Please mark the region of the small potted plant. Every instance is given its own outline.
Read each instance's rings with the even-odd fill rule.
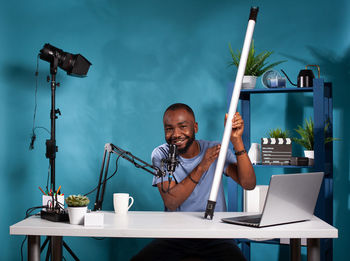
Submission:
[[[283,131],[281,128],[277,128],[275,129],[271,129],[268,133],[269,138],[277,138],[275,139],[282,138],[284,139],[290,137],[289,132],[288,130]]]
[[[293,138],[293,141],[299,144],[305,148],[304,153],[306,158],[314,159],[314,132],[313,134],[314,125],[313,121],[310,117],[310,120],[305,119],[305,126],[303,127],[299,125],[295,131],[299,134],[300,138]]]
[[[271,129],[268,133],[268,138],[261,138],[262,158],[262,165],[290,165],[292,154],[292,141],[287,130],[283,131],[280,127],[275,129]]]
[[[305,148],[304,152],[305,156],[306,157],[310,159],[314,159],[314,123],[311,116],[309,120],[305,119],[305,126],[303,127],[299,125],[295,131],[299,134],[300,138],[293,138],[293,141],[299,144]],[[331,137],[326,137],[325,140],[325,144],[335,140],[339,140],[339,139]],[[329,124],[328,122],[325,126],[324,131],[326,133],[328,129]]]
[[[270,51],[264,51],[258,54],[256,52],[254,44],[254,40],[253,40],[250,48],[247,61],[244,75],[243,80],[242,89],[253,89],[255,86],[257,77],[259,77],[264,73],[269,70],[281,63],[286,61],[280,61],[269,64],[265,61],[274,53]],[[241,50],[234,52],[230,43],[229,47],[232,58],[232,62],[229,63],[229,66],[235,66],[238,68],[240,60],[241,54]]]
[[[71,224],[83,224],[84,218],[85,215],[87,211],[87,207],[90,201],[87,196],[79,195],[71,195],[65,199],[66,202],[68,206],[68,212],[70,223]]]

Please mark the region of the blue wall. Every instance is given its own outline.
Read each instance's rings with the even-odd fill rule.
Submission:
[[[1,216],[0,238],[4,260],[19,260],[22,236],[9,236],[9,226],[25,217],[25,210],[41,204],[41,194],[37,186],[45,187],[48,170],[48,161],[45,157],[45,140],[50,137],[44,129],[36,129],[37,138],[33,152],[28,149],[32,130],[35,93],[35,73],[37,54],[45,42],[72,53],[80,53],[93,63],[86,78],[74,78],[59,69],[57,78],[61,85],[56,92],[57,106],[62,112],[57,121],[57,144],[59,148],[56,161],[57,183],[65,194],[86,193],[96,185],[102,158],[104,143],[111,142],[147,161],[153,148],[164,141],[161,118],[165,107],[174,102],[183,102],[192,105],[199,123],[198,138],[220,140],[223,129],[223,121],[226,105],[226,85],[235,79],[235,70],[226,66],[229,60],[228,42],[236,49],[241,48],[246,28],[250,5],[259,5],[260,11],[254,35],[257,51],[270,50],[275,52],[271,60],[288,59],[282,66],[294,80],[305,64],[319,64],[324,80],[334,82],[334,136],[343,139],[334,144],[334,222],[339,231],[339,239],[334,241],[334,259],[340,261],[343,249],[350,243],[348,218],[350,213],[349,158],[349,140],[346,134],[350,133],[348,95],[350,44],[349,34],[350,22],[348,17],[349,5],[345,0],[333,1],[331,5],[326,1],[263,1],[168,1],[152,0],[148,1],[64,0],[57,2],[33,0],[29,1],[2,1],[0,12],[0,33],[1,37],[0,78],[0,202],[4,212]],[[253,113],[252,142],[257,142],[270,128],[279,127],[293,129],[312,111],[310,99],[291,95],[256,98],[252,103],[260,109]],[[118,174],[108,183],[104,205],[104,210],[112,210],[112,192],[129,192],[136,199],[132,210],[162,210],[162,201],[156,189],[151,187],[151,176],[135,168],[128,162],[120,160]],[[107,239],[99,241],[88,238],[64,238],[81,260],[127,260],[149,240],[139,239]],[[39,60],[36,125],[49,128],[50,88],[45,79],[49,71],[49,63]],[[282,260],[283,252],[278,246],[253,245],[253,260]],[[258,183],[266,184],[270,173],[258,172]]]

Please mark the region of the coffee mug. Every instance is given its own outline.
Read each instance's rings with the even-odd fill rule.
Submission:
[[[116,214],[126,214],[131,206],[133,205],[134,201],[133,197],[129,196],[129,194],[127,193],[114,193],[113,196],[113,201],[114,209]],[[129,203],[130,199],[132,201]]]

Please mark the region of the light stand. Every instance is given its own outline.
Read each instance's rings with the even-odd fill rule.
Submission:
[[[87,73],[91,64],[86,58],[79,54],[74,54],[68,53],[49,44],[45,44],[43,48],[40,51],[39,57],[44,60],[50,63],[51,85],[51,109],[50,114],[51,126],[50,139],[46,141],[46,156],[49,160],[50,166],[50,187],[52,195],[52,205],[44,211],[41,211],[41,218],[57,222],[68,221],[69,219],[68,214],[59,203],[57,199],[58,194],[55,187],[55,163],[56,153],[58,150],[55,137],[56,131],[56,124],[57,114],[61,115],[60,110],[55,108],[55,100],[56,86],[60,85],[56,82],[57,66],[67,72],[68,75],[82,77],[86,76]],[[51,259],[58,260],[62,259],[62,244],[74,259],[75,260],[79,260],[77,257],[64,241],[62,237],[56,236],[48,236],[41,248],[41,252],[44,249],[48,242],[50,242],[48,248],[46,256],[46,260],[49,260],[51,254]]]
[[[59,86],[59,83],[56,83],[56,78],[58,62],[58,58],[54,57],[50,63],[51,85],[51,109],[50,114],[51,126],[50,139],[46,141],[46,156],[49,160],[50,166],[50,187],[52,190],[52,208],[49,208],[45,211],[41,211],[41,218],[46,219],[51,221],[60,222],[67,221],[69,220],[68,215],[59,204],[57,199],[57,195],[55,187],[55,164],[56,152],[58,151],[58,147],[56,145],[55,135],[56,129],[56,124],[57,114],[61,115],[60,110],[55,108],[55,102],[56,86]]]
[[[107,177],[108,173],[108,169],[111,155],[113,153],[118,155],[118,157],[122,157],[135,165],[135,167],[140,168],[144,170],[157,177],[163,178],[165,175],[165,171],[163,171],[163,167],[160,169],[157,167],[149,164],[133,155],[129,152],[122,149],[110,143],[105,144],[102,164],[97,188],[96,198],[93,211],[100,210],[102,209],[102,205],[104,197],[105,189],[107,181],[109,178]],[[105,162],[107,153],[108,153],[107,162]],[[166,164],[166,161],[162,161],[162,163]],[[102,186],[101,196],[100,194],[101,186]]]
[[[51,109],[50,113],[51,125],[50,139],[46,141],[46,158],[48,158],[50,163],[50,187],[52,195],[52,206],[45,211],[41,211],[41,218],[53,221],[68,221],[68,214],[58,202],[57,197],[57,192],[55,186],[55,161],[57,149],[55,137],[56,128],[55,122],[57,118],[57,114],[61,115],[60,110],[55,108],[55,96],[56,86],[60,86],[56,81],[57,68],[59,67],[68,73],[68,75],[82,77],[86,76],[87,73],[91,64],[86,58],[79,54],[71,54],[55,47],[47,43],[40,51],[39,55],[40,59],[44,60],[50,63],[51,85]]]

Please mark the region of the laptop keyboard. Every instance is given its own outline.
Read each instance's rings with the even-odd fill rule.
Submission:
[[[236,217],[234,218],[236,221],[250,223],[256,223],[258,224],[260,222],[261,218],[262,215],[260,214],[256,215],[248,216]]]

